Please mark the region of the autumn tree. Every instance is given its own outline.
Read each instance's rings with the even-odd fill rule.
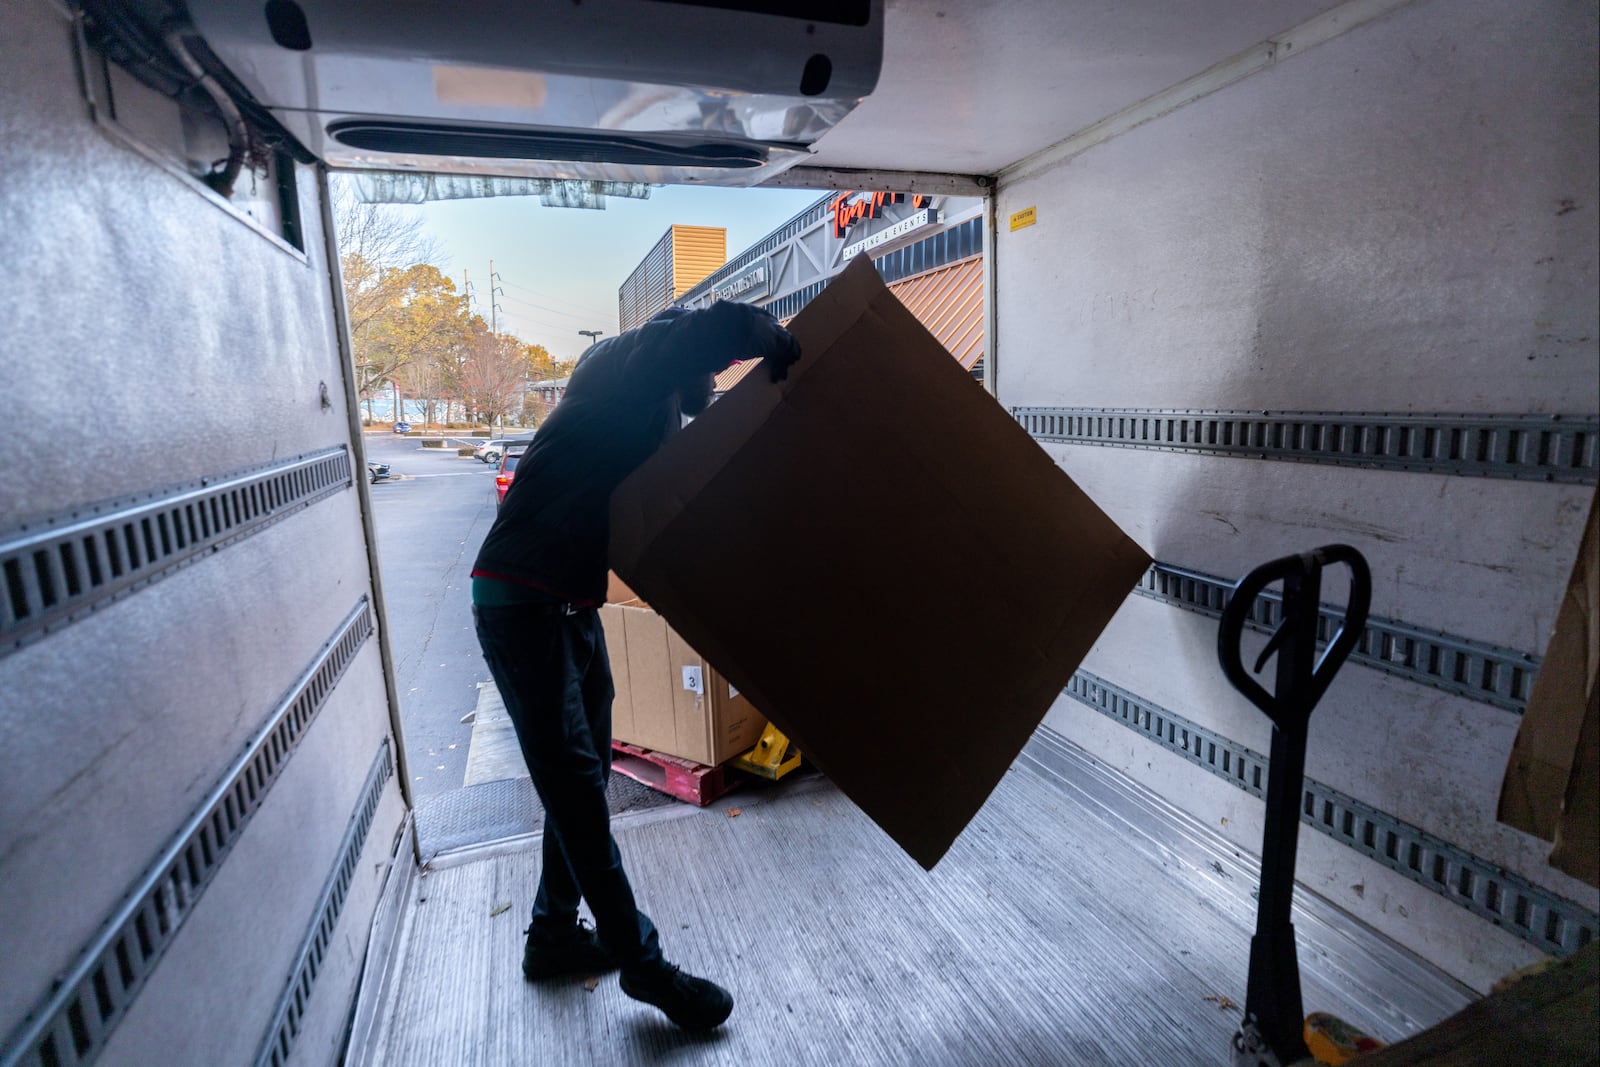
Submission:
[[[517,399],[532,382],[556,380],[570,375],[574,362],[554,360],[544,346],[490,331],[482,318],[471,314],[465,298],[431,260],[439,258],[438,248],[422,234],[420,219],[398,206],[360,203],[347,182],[333,182],[333,204],[358,392],[367,399],[388,382],[426,403],[426,422],[433,423],[436,403],[444,402],[446,423],[456,402],[467,417],[491,420],[505,417],[517,408]]]
[[[521,352],[529,386],[542,382],[558,381],[570,376],[576,364],[576,360],[557,361],[542,344],[521,344]],[[544,399],[545,394],[532,388],[524,390],[520,415],[524,423],[538,426],[549,413],[551,404]]]
[[[527,366],[523,351],[527,347],[513,336],[491,333],[481,317],[474,317],[469,340],[462,348],[463,357],[456,370],[455,386],[469,419],[485,421],[492,426],[510,414],[527,376]]]
[[[384,376],[372,379],[375,385],[398,376],[429,404],[428,421],[433,421],[432,405],[445,396],[458,351],[470,339],[470,320],[465,296],[457,292],[453,281],[432,264],[419,264],[386,272],[386,284],[392,284],[397,301],[373,320],[367,335],[369,374],[383,368]]]
[[[569,376],[576,361],[555,361],[546,347],[535,343],[519,343],[519,356],[524,362],[529,381],[547,381]]]
[[[331,187],[338,249],[359,394],[366,397],[402,370],[411,354],[403,348],[383,343],[387,316],[402,305],[419,280],[408,268],[439,258],[437,246],[423,234],[421,221],[413,214],[395,206],[360,202],[346,181],[336,178]]]

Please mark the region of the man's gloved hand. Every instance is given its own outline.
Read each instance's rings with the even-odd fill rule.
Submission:
[[[802,354],[799,344],[788,330],[773,319],[773,328],[777,336],[773,347],[764,354],[763,360],[769,370],[771,382],[777,383],[786,379],[790,367],[799,360]]]
[[[731,301],[719,301],[706,311],[712,342],[732,360],[759,357],[766,363],[773,383],[784,380],[790,367],[801,357],[800,348],[793,336],[763,307]]]

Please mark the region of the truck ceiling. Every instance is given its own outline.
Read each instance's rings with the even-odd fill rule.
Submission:
[[[270,39],[255,4],[218,4],[196,11],[197,29],[226,65],[305,145],[333,166],[719,185],[862,186],[861,172],[991,177],[1112,122],[1137,123],[1391,11],[1398,0],[1289,0],[1283,3],[1237,0],[1205,5],[1091,3],[1066,5],[1044,0],[975,5],[913,0],[868,6],[882,34],[881,78],[868,34],[847,35],[851,27],[679,5],[631,2],[643,18],[667,11],[689,31],[739,19],[806,28],[819,47],[836,47],[833,80],[825,93],[810,96],[750,82],[750,71],[711,57],[675,74],[623,47],[590,51],[581,62],[556,49],[530,58],[517,70],[496,41],[517,37],[536,49],[552,34],[451,11],[448,39],[434,40],[419,29],[410,54],[386,15],[363,40],[360,10],[304,3],[310,46],[303,54]],[[585,93],[575,102],[562,94],[562,84],[633,87],[626,95],[637,104],[643,86],[656,84],[653,105],[602,108]],[[938,191],[969,194],[991,183],[950,181]],[[686,92],[700,100],[690,114],[666,99]],[[622,18],[630,0],[606,0]],[[343,71],[345,86],[331,85],[329,74]],[[786,115],[781,131],[767,120]]]

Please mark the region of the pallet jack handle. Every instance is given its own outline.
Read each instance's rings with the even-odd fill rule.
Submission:
[[[1303,1037],[1304,1016],[1291,914],[1308,726],[1311,713],[1364,631],[1371,598],[1371,572],[1364,557],[1352,546],[1337,544],[1263,564],[1241,579],[1223,611],[1218,636],[1219,661],[1228,680],[1269,717],[1274,725],[1269,766],[1256,931],[1252,940],[1244,1022],[1234,1041],[1236,1065],[1279,1067],[1311,1058]],[[1281,621],[1254,666],[1258,674],[1273,654],[1277,654],[1276,681],[1270,692],[1247,672],[1240,656],[1244,622],[1254,617],[1259,594],[1274,581],[1283,583]],[[1322,571],[1329,564],[1343,564],[1350,569],[1350,590],[1342,624],[1317,659]]]
[[[1219,660],[1229,681],[1278,725],[1308,718],[1340,667],[1359,641],[1370,609],[1371,579],[1369,566],[1360,552],[1348,545],[1336,544],[1262,564],[1239,581],[1221,616],[1218,639]],[[1253,670],[1258,674],[1274,651],[1279,653],[1276,690],[1271,694],[1251,677],[1240,659],[1243,624],[1252,616],[1260,592],[1276,581],[1284,581],[1282,621],[1258,659]],[[1309,661],[1314,652],[1320,609],[1321,570],[1330,563],[1344,563],[1351,570],[1351,586],[1343,623],[1314,667]]]

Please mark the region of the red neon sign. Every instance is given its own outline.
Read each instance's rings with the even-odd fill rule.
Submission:
[[[841,239],[854,223],[864,218],[880,218],[884,205],[904,202],[908,194],[896,192],[874,192],[861,199],[850,199],[856,195],[854,191],[842,193],[829,207],[833,216],[833,236]],[[929,197],[923,194],[913,194],[910,199],[914,209],[919,209],[927,204]]]

